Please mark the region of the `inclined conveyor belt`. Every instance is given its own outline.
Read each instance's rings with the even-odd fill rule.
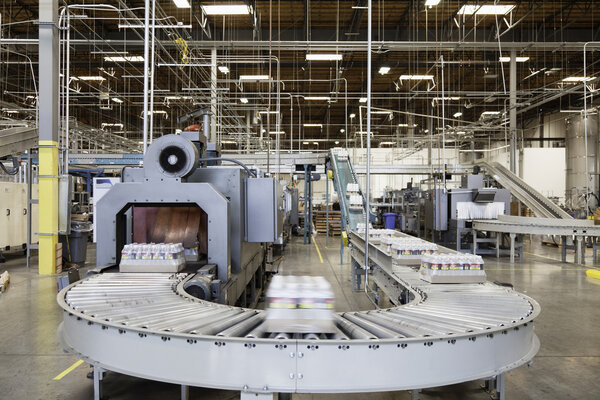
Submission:
[[[335,189],[338,195],[338,199],[342,216],[346,222],[345,226],[348,231],[356,231],[358,223],[365,223],[365,213],[364,208],[350,207],[349,200],[347,193],[347,187],[348,183],[358,184],[360,189],[360,184],[351,164],[349,158],[341,159],[338,154],[337,149],[330,151],[330,164],[334,177],[333,181]],[[364,197],[361,189],[360,194]]]
[[[541,311],[535,301],[511,289],[490,283],[476,284],[432,285],[419,279],[418,272],[413,268],[393,265],[394,278],[411,293],[411,300],[407,305],[386,309],[337,313],[335,317],[338,331],[334,334],[310,334],[266,333],[262,327],[266,312],[221,305],[196,299],[183,291],[183,284],[194,275],[159,273],[107,273],[93,276],[68,286],[58,294],[58,301],[65,313],[58,335],[65,348],[89,362],[106,369],[151,379],[189,385],[239,390],[265,390],[276,392],[360,392],[430,387],[494,376],[530,361],[540,347],[531,322]]]
[[[488,175],[492,177],[505,188],[510,190],[511,194],[522,202],[535,213],[536,217],[555,218],[572,219],[572,217],[553,202],[529,185],[523,180],[503,166],[499,163],[495,162],[490,163],[482,161],[477,163],[484,167]]]

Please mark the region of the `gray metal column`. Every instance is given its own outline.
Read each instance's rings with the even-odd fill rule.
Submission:
[[[57,22],[58,20],[58,0],[40,0],[39,5],[39,122],[39,137],[40,141],[49,141],[58,142],[58,90],[59,68],[59,42]]]
[[[516,156],[517,138],[517,112],[516,108],[517,98],[517,74],[516,53],[516,49],[511,50],[510,63],[509,105],[510,123],[510,171],[517,174]]]
[[[211,51],[211,83],[210,81],[211,89],[211,105],[210,109],[211,113],[211,125],[209,142],[216,142],[216,137],[217,131],[216,127],[217,123],[217,49],[213,48]]]

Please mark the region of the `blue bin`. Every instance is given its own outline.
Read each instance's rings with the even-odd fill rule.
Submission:
[[[396,224],[396,220],[397,214],[395,213],[384,213],[383,216],[386,230],[387,229],[395,229]]]

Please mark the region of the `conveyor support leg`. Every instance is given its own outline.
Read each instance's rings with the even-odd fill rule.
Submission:
[[[240,392],[240,400],[277,400],[276,394],[272,393],[264,393],[248,392],[242,391],[244,392]]]
[[[579,264],[583,264],[584,260],[584,249],[582,245],[583,240],[583,236],[576,236],[575,241],[576,239],[576,263]]]
[[[567,245],[567,238],[566,236],[562,236],[561,239],[561,258],[563,263],[567,262],[566,261]]]
[[[505,400],[505,394],[506,378],[505,373],[503,373],[496,376],[496,396],[497,400]]]
[[[515,233],[511,233],[509,234],[510,238],[510,263],[514,263],[515,259],[515,241],[516,235]]]
[[[181,400],[189,400],[189,386],[185,385],[181,385]]]
[[[94,389],[94,400],[101,400],[102,398],[102,383],[104,371],[104,369],[100,367],[96,366],[93,367]]]
[[[500,250],[502,239],[502,233],[498,232],[496,234],[496,258],[499,258],[500,256]]]

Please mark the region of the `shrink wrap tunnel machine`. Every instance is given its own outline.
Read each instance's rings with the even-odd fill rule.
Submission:
[[[484,175],[479,173],[462,176],[460,188],[452,189],[438,188],[430,189],[424,193],[425,239],[430,234],[435,241],[454,248],[458,251],[465,251],[472,252],[472,248],[465,248],[463,244],[464,235],[472,233],[471,224],[473,220],[482,220],[497,219],[498,215],[508,213],[510,209],[511,192],[507,189],[503,189],[491,187],[484,187]],[[468,240],[469,245],[473,242]]]
[[[199,254],[195,264],[205,274],[197,283],[201,288],[202,298],[225,304],[246,306],[255,303],[264,284],[264,243],[275,242],[281,233],[282,219],[281,194],[275,179],[267,177],[255,177],[256,173],[243,166],[227,166],[201,167],[200,163],[215,160],[202,158],[205,146],[197,132],[183,132],[182,135],[166,135],[154,141],[145,154],[143,168],[124,168],[121,183],[117,183],[97,204],[97,266],[110,266],[119,264],[121,250],[125,244],[135,242],[182,242],[187,249]]]

